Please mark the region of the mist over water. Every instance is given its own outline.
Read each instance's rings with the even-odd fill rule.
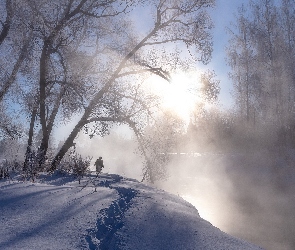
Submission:
[[[179,156],[175,156],[176,159],[170,164],[168,172],[169,178],[164,181],[159,181],[156,185],[161,188],[178,195],[182,197],[194,205],[198,210],[201,217],[209,221],[214,222],[215,225],[220,227],[226,225],[226,218],[219,216],[223,209],[219,204],[228,201],[228,195],[232,190],[232,182],[228,179],[220,178],[223,174],[225,167],[219,164],[217,155],[211,155],[212,159],[218,167],[214,167],[210,162],[205,162],[205,158],[210,157],[201,155],[193,156],[181,155]]]
[[[188,156],[181,156],[172,163],[169,167],[170,178],[166,181],[157,183],[158,187],[178,195],[182,197],[194,205],[198,210],[201,217],[209,221],[215,226],[228,233],[237,237],[247,240],[270,250],[290,250],[295,249],[295,223],[294,212],[295,204],[294,191],[294,186],[285,179],[281,180],[272,177],[273,174],[266,164],[273,159],[269,154],[246,155],[238,154],[217,154],[210,153],[200,155],[196,157]],[[291,175],[289,181],[294,180]]]
[[[295,220],[294,216],[295,200],[295,178],[294,171],[288,171],[293,168],[292,162],[295,162],[294,152],[290,152],[288,158],[279,152],[271,152],[266,150],[254,151],[239,153],[214,153],[176,154],[172,156],[172,160],[167,168],[167,179],[157,181],[154,185],[158,188],[180,196],[195,206],[201,216],[223,231],[256,244],[268,250],[295,250]],[[99,156],[103,157],[105,167],[102,172],[118,174],[141,181],[143,160],[138,153],[138,146],[132,138],[122,137],[118,134],[114,133],[104,138],[96,137],[90,140],[87,135],[80,135],[77,142],[77,151],[84,156],[92,156],[91,167],[94,171],[94,162]]]

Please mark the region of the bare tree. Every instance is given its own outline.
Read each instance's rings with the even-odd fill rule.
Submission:
[[[80,114],[81,118],[52,162],[52,171],[73,144],[76,137],[83,128],[91,132],[91,137],[95,134],[103,135],[113,123],[126,123],[133,122],[143,127],[148,117],[152,115],[157,106],[157,98],[145,93],[143,81],[152,75],[155,75],[169,81],[173,72],[180,69],[185,70],[194,65],[196,60],[206,63],[210,60],[212,48],[210,31],[212,23],[205,9],[214,5],[214,0],[197,0],[193,1],[183,0],[133,1],[127,0],[121,1],[109,0],[105,1],[87,0],[29,0],[19,1],[7,0],[0,5],[3,11],[0,48],[4,55],[1,59],[1,74],[0,99],[2,103],[5,95],[7,103],[15,100],[22,106],[22,110],[28,115],[29,127],[28,151],[32,145],[37,122],[41,123],[42,139],[39,147],[40,165],[44,162],[53,128],[58,116],[68,122],[76,114]],[[136,7],[138,12],[147,7],[152,14],[145,17],[150,25],[146,31],[137,31],[132,13]],[[14,60],[7,60],[13,50]],[[188,51],[183,59],[180,54],[184,51]]]
[[[276,3],[270,0],[263,0],[256,2],[252,2],[249,6],[245,7],[239,12],[237,21],[238,25],[232,33],[231,45],[229,51],[229,62],[232,69],[231,75],[234,85],[234,93],[241,118],[256,125],[263,125],[267,124],[272,127],[279,141],[284,144],[293,142],[290,138],[294,138],[294,76],[292,68],[294,64],[294,27],[293,23],[294,15],[294,4],[289,1],[281,1]]]
[[[0,18],[1,27],[0,32],[0,52],[1,56],[0,61],[0,89],[1,121],[0,130],[5,137],[5,134],[10,137],[17,137],[23,133],[13,120],[10,114],[11,110],[7,109],[15,99],[20,99],[21,97],[12,87],[17,85],[16,81],[26,58],[30,50],[30,45],[32,41],[32,32],[23,20],[30,24],[30,19],[26,14],[24,4],[20,2],[12,0],[8,0],[0,2],[0,10],[3,14]]]
[[[106,48],[105,35],[114,32],[116,35],[115,25],[111,25],[111,20],[109,27],[102,28],[102,25],[109,19],[113,19],[118,15],[125,12],[130,1],[125,1],[118,5],[116,1],[95,1],[91,0],[71,1],[41,1],[27,0],[26,3],[30,12],[36,17],[29,25],[34,35],[34,51],[28,60],[29,67],[23,72],[27,79],[33,79],[32,89],[36,89],[37,84],[38,90],[33,96],[26,86],[25,90],[34,101],[30,105],[31,113],[30,134],[28,144],[32,143],[34,123],[37,113],[41,124],[42,132],[42,140],[39,149],[40,161],[40,165],[44,162],[46,153],[48,148],[49,139],[58,113],[62,113],[64,118],[69,120],[73,114],[81,111],[88,101],[98,84],[100,75],[108,70],[102,69],[100,73],[99,67],[103,67],[103,63],[98,62],[98,54],[101,58],[105,57],[103,53]]]
[[[24,61],[30,49],[30,45],[32,41],[32,33],[29,27],[31,20],[26,14],[26,5],[12,0],[8,0],[3,2],[3,3],[0,7],[5,14],[2,18],[6,20],[0,20],[2,25],[2,30],[0,36],[0,50],[2,56],[0,60],[0,66],[1,70],[0,75],[1,79],[0,92],[0,102],[2,102],[5,95],[14,83]]]
[[[170,78],[170,72],[187,64],[188,63],[181,60],[179,53],[172,53],[164,46],[168,44],[184,45],[194,57],[194,59],[200,60],[206,63],[210,58],[212,48],[210,32],[211,24],[209,16],[205,12],[206,8],[213,5],[215,1],[170,1],[162,0],[155,3],[149,1],[145,3],[154,11],[153,24],[148,32],[141,37],[135,36],[132,31],[126,34],[127,41],[120,39],[115,46],[122,49],[116,53],[115,60],[108,68],[106,76],[101,87],[93,96],[84,110],[82,116],[58,153],[52,163],[52,170],[54,170],[59,162],[71,146],[74,140],[83,127],[95,120],[101,122],[110,121],[123,121],[131,118],[121,113],[114,116],[103,118],[103,112],[98,111],[103,107],[100,106],[103,101],[117,84],[130,81],[134,77],[144,74],[154,74],[167,80]],[[106,56],[113,57],[111,53]]]

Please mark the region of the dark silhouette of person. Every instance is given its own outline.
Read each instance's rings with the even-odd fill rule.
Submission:
[[[104,165],[103,162],[102,157],[99,157],[99,159],[97,159],[95,163],[96,169],[96,175],[100,174],[102,170],[103,167],[104,169]]]

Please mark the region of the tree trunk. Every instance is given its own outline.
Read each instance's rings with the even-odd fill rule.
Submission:
[[[1,45],[8,34],[8,32],[10,28],[10,23],[5,22],[3,26],[3,28],[0,34],[0,45]]]
[[[27,166],[30,153],[31,153],[31,149],[33,138],[34,129],[35,119],[37,114],[37,110],[35,107],[32,112],[32,114],[30,124],[29,135],[27,148],[26,152],[24,165],[23,167],[23,171],[25,171],[27,170]]]
[[[88,113],[84,113],[83,117],[80,120],[70,134],[59,151],[54,158],[51,164],[50,172],[54,172],[57,168],[58,165],[67,152],[74,144],[74,140],[85,124],[87,124],[88,120],[87,122]]]
[[[64,18],[55,28],[51,33],[44,41],[40,59],[39,86],[39,94],[40,116],[40,121],[42,129],[43,136],[41,144],[39,149],[39,153],[40,157],[39,162],[40,165],[44,162],[48,147],[48,144],[49,138],[53,124],[48,125],[47,127],[46,114],[46,91],[47,83],[46,79],[47,73],[47,62],[49,59],[50,55],[50,51],[52,44],[52,42],[57,33],[61,30],[64,24],[65,20]],[[55,118],[56,113],[53,117]],[[49,131],[48,129],[49,126]]]
[[[45,131],[46,133],[43,132],[43,136],[41,144],[38,152],[41,157],[40,160],[39,164],[40,166],[44,163],[48,148],[49,144],[49,140],[52,130],[55,119],[59,109],[61,99],[64,93],[64,89],[62,89],[59,96],[57,98],[50,116],[47,122],[46,131]]]
[[[7,36],[10,29],[11,24],[11,20],[13,13],[12,14],[12,9],[11,0],[6,0],[6,13],[7,13],[5,22],[4,23],[2,26],[3,26],[2,30],[0,34],[0,45],[1,45]]]
[[[12,84],[15,80],[20,67],[21,67],[22,63],[26,57],[28,48],[30,43],[30,39],[28,39],[21,48],[19,57],[16,62],[14,66],[10,76],[6,82],[5,81],[4,85],[0,91],[0,102],[2,101],[4,96]]]

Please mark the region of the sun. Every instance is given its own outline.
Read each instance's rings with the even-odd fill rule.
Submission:
[[[152,76],[148,81],[151,91],[155,94],[160,96],[161,100],[161,108],[166,111],[171,111],[185,122],[188,124],[190,119],[190,116],[197,102],[201,100],[198,94],[199,82],[198,84],[199,76],[199,72],[194,72],[192,73],[179,73],[171,75],[171,80],[172,81],[168,82],[156,76]]]

